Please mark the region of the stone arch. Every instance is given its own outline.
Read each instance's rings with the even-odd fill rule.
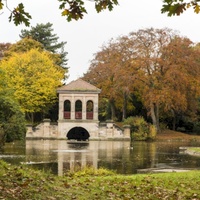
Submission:
[[[94,104],[92,100],[88,100],[86,106],[86,111],[87,113],[86,118],[89,119],[93,119],[93,118]]]
[[[65,100],[64,103],[64,119],[70,119],[71,117],[71,102],[69,100]]]
[[[66,136],[69,140],[72,139],[81,141],[80,140],[86,141],[84,140],[88,140],[90,136],[88,131],[84,128],[82,127],[75,127],[71,129],[70,129]]]
[[[82,101],[81,100],[77,100],[75,103],[75,119],[82,119]]]

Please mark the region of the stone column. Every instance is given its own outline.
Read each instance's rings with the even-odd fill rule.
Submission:
[[[82,98],[82,119],[85,120],[86,120],[86,106],[87,108],[86,104],[86,102],[87,104],[86,99],[84,95]]]
[[[123,126],[124,132],[124,138],[131,139],[130,134],[131,134],[130,131],[130,125],[125,125]]]
[[[44,119],[43,122],[43,136],[45,137],[49,137],[50,135],[50,121],[52,120],[48,119]]]
[[[71,119],[74,120],[75,118],[75,100],[74,95],[72,95],[71,100]]]
[[[63,111],[64,113],[64,107],[63,103],[64,105],[63,96],[62,98],[61,94],[59,94],[59,120],[61,120],[65,117],[62,115],[64,115]]]
[[[98,120],[98,95],[94,98],[93,105],[94,103],[93,108],[93,110],[94,114],[93,112],[94,116],[94,120]]]
[[[113,125],[113,121],[111,120],[107,120],[106,123],[106,130],[107,138],[112,138],[113,136],[113,127],[114,129]]]

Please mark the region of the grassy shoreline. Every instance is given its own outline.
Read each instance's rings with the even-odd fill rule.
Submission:
[[[180,132],[178,132],[166,129],[166,130],[161,131],[161,133],[157,134],[156,137],[156,141],[168,141],[166,140],[171,141],[199,141],[200,143],[200,135],[189,134]]]
[[[68,200],[75,199],[80,200],[95,199],[99,200],[104,199],[111,199],[115,200],[128,199],[172,199],[170,200],[179,199],[183,200],[186,199],[200,199],[200,171],[195,171],[175,173],[150,174],[130,175],[127,176],[114,174],[113,172],[103,169],[96,170],[92,169],[88,169],[84,171],[66,174],[62,177],[56,176],[52,174],[37,170],[34,170],[25,166],[12,166],[0,160],[0,199],[13,200],[13,199],[50,200]]]

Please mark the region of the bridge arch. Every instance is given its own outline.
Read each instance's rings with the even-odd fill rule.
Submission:
[[[69,140],[72,139],[81,141],[79,140],[83,140],[84,141],[89,139],[90,135],[88,131],[84,128],[82,127],[75,127],[71,129],[70,129],[66,136]]]

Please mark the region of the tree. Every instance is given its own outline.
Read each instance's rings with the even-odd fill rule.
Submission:
[[[63,77],[64,71],[65,70],[54,64],[54,62],[48,52],[41,52],[36,49],[31,49],[30,51],[23,53],[13,53],[9,59],[2,60],[0,64],[0,69],[4,70],[6,74],[5,77],[9,80],[8,87],[14,90],[14,98],[18,100],[23,111],[29,116],[33,116],[33,113],[38,112],[46,112],[50,105],[51,105],[55,102],[57,97],[56,94],[56,88],[61,85],[61,81]]]
[[[164,3],[162,8],[161,11],[163,13],[168,13],[168,16],[179,15],[185,11],[187,9],[192,7],[195,13],[198,14],[200,11],[200,5],[199,0],[192,0],[188,1],[180,0],[164,0],[163,3]]]
[[[4,140],[8,142],[8,141],[12,141],[16,139],[23,139],[26,133],[25,118],[24,114],[21,109],[19,103],[13,97],[13,90],[8,88],[7,85],[8,81],[5,77],[5,73],[6,72],[1,69],[0,70],[0,144],[4,142]]]
[[[84,79],[90,82],[98,87],[102,89],[101,97],[100,99],[108,103],[111,110],[111,119],[116,120],[116,111],[119,110],[122,112],[122,119],[125,119],[127,116],[127,112],[130,94],[131,87],[131,81],[128,76],[129,72],[130,63],[131,55],[128,48],[128,41],[126,37],[122,37],[115,40],[111,40],[107,46],[103,46],[101,51],[96,54],[87,73],[84,75]]]
[[[44,51],[46,51],[41,43],[31,38],[27,38],[29,37],[22,39],[19,41],[13,44],[10,44],[8,48],[7,47],[3,53],[3,57],[1,58],[7,59],[12,56],[13,53],[24,53],[30,51],[32,49],[36,49],[41,52]],[[59,63],[61,63],[61,60],[60,55],[56,54],[49,53],[49,55],[56,65]],[[62,78],[66,78],[66,75],[68,71],[69,70],[65,68],[65,77]]]
[[[40,43],[30,38],[25,38],[13,44],[9,44],[8,48],[7,48],[3,51],[3,55],[2,58],[6,59],[12,56],[13,53],[24,53],[31,50],[32,49],[37,49],[39,51],[44,51],[43,45]]]
[[[159,132],[159,127],[160,111],[169,112],[183,112],[190,108],[191,106],[190,100],[192,96],[193,103],[197,100],[196,98],[199,93],[199,63],[199,53],[192,48],[193,43],[188,38],[182,38],[169,29],[146,29],[131,33],[130,34],[130,38],[132,41],[133,48],[135,49],[135,59],[133,59],[132,63],[134,78],[135,89],[137,89],[143,101],[143,103],[149,111],[153,123]]]
[[[66,42],[58,42],[59,38],[56,34],[52,33],[54,29],[52,28],[53,24],[49,23],[45,23],[47,24],[38,24],[34,27],[30,27],[32,28],[29,30],[23,29],[25,30],[21,30],[20,38],[24,39],[25,38],[31,38],[37,41],[43,45],[44,49],[45,49],[50,52],[51,52],[56,55],[56,54],[60,56],[60,62],[56,63],[59,65],[63,66],[63,67],[67,64],[67,60],[66,55],[67,57],[67,52],[64,51],[64,47],[66,44]]]
[[[187,38],[181,37],[174,31],[170,29],[157,29],[150,28],[138,30],[137,32],[131,32],[128,36],[124,36],[114,42],[109,44],[107,48],[104,47],[101,51],[97,53],[86,76],[87,79],[102,89],[104,97],[113,100],[115,106],[120,107],[119,102],[126,102],[123,95],[130,93],[131,96],[135,96],[140,99],[147,110],[154,126],[156,127],[156,131],[159,132],[160,128],[159,123],[161,114],[166,113],[175,119],[176,114],[186,114],[191,116],[191,113],[194,113],[197,108],[198,99],[200,90],[200,81],[198,77],[200,76],[199,50],[193,47],[194,44]]]
[[[176,125],[176,120],[177,116],[181,116],[183,115],[188,116],[194,118],[198,109],[198,99],[200,95],[200,82],[199,78],[200,74],[200,68],[199,70],[200,65],[199,60],[200,52],[198,48],[194,48],[194,44],[187,38],[176,37],[162,50],[162,59],[160,63],[162,67],[162,71],[164,79],[163,80],[163,84],[162,94],[164,98],[162,99],[163,103],[163,108],[166,113],[166,111],[170,112],[173,118],[173,128],[175,131]]]
[[[67,21],[71,21],[72,19],[77,20],[82,19],[85,13],[86,14],[87,12],[84,3],[85,3],[84,0],[58,0],[60,3],[59,8],[61,11],[61,15],[67,18]],[[23,3],[19,3],[18,6],[12,9],[8,7],[7,2],[7,0],[0,0],[0,10],[4,9],[5,7],[9,10],[11,14],[10,13],[9,21],[14,21],[15,25],[19,25],[19,24],[23,23],[27,26],[31,25],[30,24],[29,20],[32,18],[30,14],[29,13],[25,11]],[[118,0],[93,0],[95,4],[95,8],[97,12],[101,12],[103,10],[107,9],[111,11],[113,9],[114,5],[118,5]]]

